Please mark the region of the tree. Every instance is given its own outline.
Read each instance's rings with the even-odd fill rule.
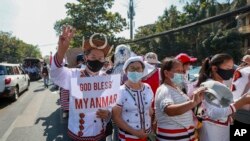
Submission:
[[[228,17],[227,19],[223,19],[214,23],[192,28],[166,35],[153,39],[148,40],[137,43],[136,49],[141,53],[138,54],[144,54],[147,52],[152,51],[158,54],[159,59],[163,59],[165,57],[175,56],[179,53],[187,53],[190,55],[198,57],[200,59],[225,51],[230,54],[234,57],[236,61],[241,57],[241,52],[239,48],[241,44],[241,35],[232,29],[236,27],[235,17]],[[197,21],[228,11],[233,4],[226,0],[222,4],[215,0],[187,0],[182,12],[178,11],[176,7],[172,6],[164,11],[163,15],[159,17],[155,24],[143,26],[138,29],[135,38],[139,38],[165,31],[191,23]]]
[[[114,2],[114,0],[77,0],[77,3],[68,3],[65,5],[67,9],[67,17],[56,22],[54,28],[56,30],[57,34],[59,34],[63,25],[66,24],[72,25],[76,29],[76,33],[74,39],[73,37],[72,45],[73,47],[77,47],[81,46],[83,36],[88,38],[94,33],[102,33],[106,34],[109,38],[109,41],[112,43],[116,41],[115,34],[120,32],[123,31],[126,26],[126,20],[118,13],[113,13],[108,10],[111,9],[111,8]]]
[[[238,31],[234,30],[229,30],[222,32],[223,31],[219,31],[215,34],[212,34],[202,42],[203,51],[203,55],[205,50],[206,54],[206,56],[210,56],[219,53],[227,53],[231,55],[234,58],[235,62],[239,62],[241,58],[242,54],[240,48],[242,45],[242,41],[241,35]]]
[[[18,63],[22,63],[23,59],[27,57],[30,57],[41,58],[41,53],[38,47],[33,45],[28,44],[12,36],[11,33],[5,32],[0,32],[0,62]]]

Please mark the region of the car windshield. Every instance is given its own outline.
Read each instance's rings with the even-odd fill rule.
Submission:
[[[0,65],[0,75],[5,75],[5,67]]]

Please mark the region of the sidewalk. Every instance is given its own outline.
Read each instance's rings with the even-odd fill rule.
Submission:
[[[58,91],[51,92],[48,88],[44,91],[40,91],[42,92],[37,93],[36,97],[34,97],[25,110],[25,111],[13,124],[13,128],[12,132],[8,135],[7,141],[66,141],[70,140],[67,135],[67,119],[62,119],[61,116],[61,112],[59,102],[59,96]]]

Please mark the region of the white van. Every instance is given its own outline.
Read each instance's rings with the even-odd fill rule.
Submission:
[[[0,97],[9,97],[13,99],[13,100],[17,100],[19,96],[19,93],[23,91],[28,89],[30,84],[30,79],[28,75],[28,74],[25,73],[19,64],[0,63]]]

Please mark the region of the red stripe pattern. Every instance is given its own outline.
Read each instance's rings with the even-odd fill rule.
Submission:
[[[54,56],[54,59],[53,59],[56,66],[57,67],[59,68],[63,66],[59,63],[57,55],[57,52]]]
[[[69,90],[68,90],[61,88],[60,89],[60,100],[61,108],[64,110],[68,111],[69,109]]]
[[[185,141],[183,140],[188,141],[194,141],[195,139],[195,130],[193,126],[190,127],[186,129],[187,128],[177,129],[169,129],[161,128],[157,128],[157,140],[159,141],[176,140],[174,141],[178,140]]]

